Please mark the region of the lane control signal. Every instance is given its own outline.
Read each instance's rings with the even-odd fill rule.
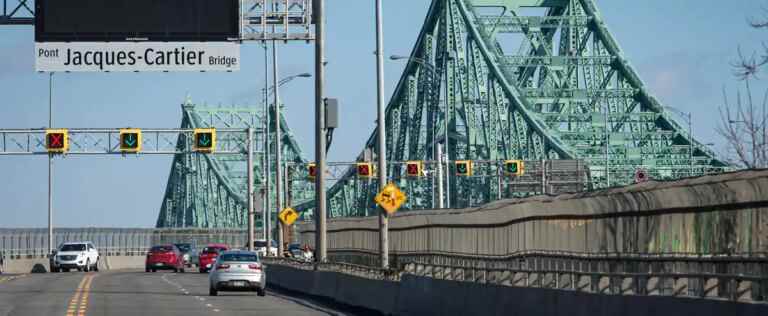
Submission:
[[[408,177],[419,177],[423,176],[423,162],[421,161],[407,161],[406,164],[406,173]]]
[[[121,129],[119,132],[119,136],[120,144],[119,148],[121,152],[136,153],[141,151],[142,145],[142,133],[140,129]]]
[[[46,131],[45,144],[46,148],[49,153],[63,153],[69,150],[68,129],[47,129]]]
[[[504,163],[504,167],[503,169],[505,174],[509,176],[522,176],[524,173],[524,162],[521,160],[506,160]]]
[[[373,164],[371,163],[357,163],[356,168],[357,166],[357,173],[358,177],[370,178],[373,177]]]
[[[216,140],[216,130],[213,128],[203,128],[194,130],[193,145],[193,150],[199,152],[210,153],[214,152],[215,148]]]
[[[458,176],[472,176],[472,161],[468,160],[461,160],[455,162],[456,174]]]
[[[307,169],[308,167],[308,177],[311,179],[315,179],[317,171],[316,170],[316,164],[314,163],[309,163]]]

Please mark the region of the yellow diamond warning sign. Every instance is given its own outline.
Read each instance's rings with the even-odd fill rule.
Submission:
[[[289,207],[284,209],[278,214],[278,218],[286,225],[291,225],[298,219],[299,215],[295,210]]]
[[[397,211],[407,199],[406,195],[395,185],[392,183],[387,184],[374,199],[376,203],[384,209],[387,213],[391,214]]]

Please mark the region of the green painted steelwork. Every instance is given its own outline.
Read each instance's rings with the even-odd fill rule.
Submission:
[[[650,92],[626,59],[602,19],[593,0],[433,0],[407,65],[387,106],[387,157],[393,161],[418,160],[433,160],[433,146],[448,136],[447,149],[450,160],[561,159],[584,160],[589,166],[591,189],[628,184],[634,182],[634,170],[645,169],[654,179],[671,179],[717,172],[729,168],[670,117],[670,113]],[[376,209],[371,200],[377,190],[375,182],[357,178],[352,168],[328,191],[330,217],[367,215]],[[449,190],[452,208],[466,206],[468,201],[490,201],[496,196],[493,182],[485,178],[464,178],[451,176]],[[421,193],[431,192],[430,185],[399,177],[403,171],[397,165],[388,171],[390,177],[418,199],[409,203],[433,208],[434,199]],[[362,151],[375,152],[375,130]],[[308,203],[299,207],[310,210],[314,204]]]
[[[175,228],[189,227],[210,228],[245,228],[247,220],[247,166],[246,155],[195,154],[175,154],[156,226],[160,228],[170,227]],[[252,127],[257,131],[254,136],[254,180],[254,186],[257,197],[265,186],[263,169],[264,161],[264,112],[253,107],[235,108],[196,106],[188,102],[182,106],[182,128],[245,128]],[[295,163],[307,163],[283,116],[282,121],[284,160]],[[314,194],[309,184],[300,182],[291,182],[289,201],[304,202],[314,198]],[[257,203],[257,227],[262,227],[261,211],[263,204]],[[178,137],[177,146],[184,147],[191,141],[190,137]],[[306,174],[306,170],[289,170],[289,173]],[[277,210],[270,208],[274,224]],[[274,203],[274,190],[268,201]],[[269,142],[274,149],[274,139]],[[270,124],[270,129],[274,131],[274,124]],[[274,179],[274,170],[270,178]]]

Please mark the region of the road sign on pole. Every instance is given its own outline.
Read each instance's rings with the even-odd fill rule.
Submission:
[[[384,209],[388,214],[392,214],[396,212],[402,205],[407,200],[407,196],[393,183],[390,183],[384,187],[374,199],[376,203]]]
[[[141,151],[142,143],[142,134],[140,129],[121,129],[119,133],[120,137],[120,151],[125,152],[136,153]]]
[[[466,160],[462,160],[460,161],[456,161],[455,163],[456,171],[456,175],[459,176],[472,176],[472,161]]]
[[[282,223],[288,226],[292,225],[298,218],[299,217],[299,213],[293,209],[289,207],[288,207],[284,209],[278,214],[278,218],[280,219]]]
[[[423,162],[421,161],[410,161],[406,162],[406,173],[408,177],[419,177],[423,176]]]
[[[46,148],[49,153],[62,153],[66,152],[69,148],[68,129],[47,129],[46,132],[46,143],[45,141]]]
[[[504,172],[507,176],[508,175],[520,176],[524,174],[524,162],[520,160],[508,160],[504,162]]]

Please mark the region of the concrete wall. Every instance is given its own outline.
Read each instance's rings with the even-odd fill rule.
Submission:
[[[33,259],[22,259],[6,260],[3,267],[0,270],[3,273],[17,274],[26,273],[40,273],[47,272],[49,268],[49,262],[47,258],[35,258]],[[136,269],[144,269],[145,257],[143,256],[104,256],[99,262],[99,270]]]
[[[400,212],[390,218],[390,251],[395,254],[422,253],[440,253],[468,255],[504,256],[527,251],[563,251],[587,253],[738,253],[768,252],[768,170],[757,170],[687,179],[673,182],[651,182],[603,191],[498,201],[481,207],[457,210],[443,210]],[[328,224],[328,252],[360,251],[377,252],[378,248],[378,217],[331,219]],[[314,244],[314,223],[302,223],[299,227],[302,243]]]
[[[404,315],[505,315],[580,316],[690,315],[705,316],[737,315],[748,316],[768,315],[768,305],[762,304],[736,303],[725,301],[655,296],[604,295],[562,290],[512,287],[465,282],[450,281],[405,275],[400,282],[373,280],[332,272],[302,270],[285,266],[271,265],[267,267],[268,285],[319,297],[355,307],[362,307],[385,314]]]

